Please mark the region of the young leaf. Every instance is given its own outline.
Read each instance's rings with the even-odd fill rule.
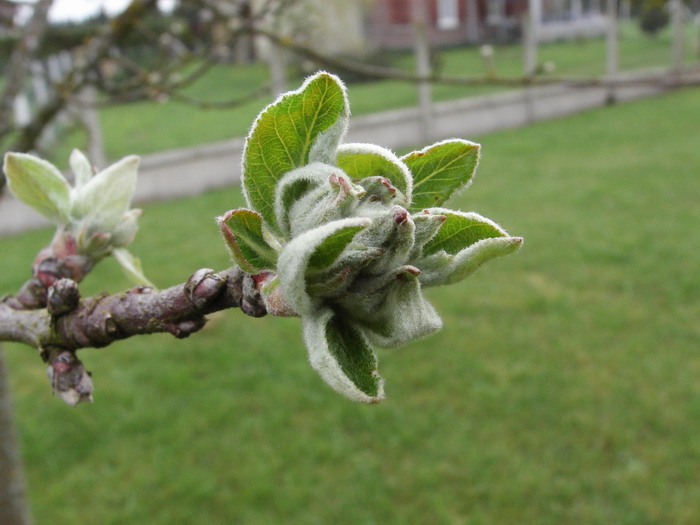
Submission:
[[[422,254],[427,257],[442,250],[449,254],[453,255],[483,239],[508,236],[507,232],[491,220],[472,212],[463,212],[441,208],[431,208],[427,210],[431,214],[441,215],[446,218],[440,229],[423,247]]]
[[[365,334],[371,343],[384,348],[392,348],[413,340],[432,334],[442,328],[442,320],[431,304],[422,295],[418,272],[412,267],[406,267],[402,271],[397,273],[395,279],[391,284],[381,306],[374,312],[370,318],[361,323]]]
[[[69,163],[74,174],[75,178],[75,182],[74,186],[77,188],[85,184],[93,176],[93,169],[87,157],[78,149],[73,149],[69,159]]]
[[[417,211],[428,207],[442,204],[459,190],[468,186],[472,179],[478,164],[480,153],[480,145],[475,143],[459,139],[451,139],[434,144],[421,150],[410,153],[402,158],[413,175],[413,190],[412,201],[409,211]]]
[[[281,233],[288,239],[325,223],[342,218],[357,200],[357,195],[363,191],[361,187],[352,184],[349,178],[339,167],[316,162],[287,173],[279,182],[275,191],[275,206],[277,222]]]
[[[70,203],[70,188],[66,180],[57,168],[51,164],[32,155],[20,153],[6,153],[4,163],[4,171],[7,177],[8,185],[13,194],[20,200],[54,222],[60,224],[68,222]]]
[[[285,173],[314,161],[332,164],[335,160],[337,145],[346,131],[349,111],[345,87],[336,76],[322,72],[309,78],[298,90],[282,95],[259,115],[247,139],[243,157],[242,185],[248,204],[262,215],[265,221],[274,229],[279,230],[274,211],[275,186]]]
[[[337,163],[350,177],[356,181],[375,176],[387,178],[403,195],[405,199],[397,204],[405,204],[411,202],[412,182],[411,174],[406,164],[388,149],[372,144],[343,144],[338,148]]]
[[[475,271],[486,262],[495,258],[513,253],[521,247],[523,239],[519,237],[496,237],[484,239],[464,249],[455,255],[450,255],[442,251],[420,260],[416,264],[422,271],[420,278],[421,283],[426,286],[434,286],[452,284],[462,280]]]
[[[318,301],[310,296],[307,290],[306,275],[312,271],[317,271],[333,263],[358,232],[364,229],[371,221],[363,218],[350,218],[335,221],[306,232],[297,237],[287,244],[280,255],[277,266],[278,274],[286,300],[291,308],[301,315],[314,312],[318,307]]]
[[[409,259],[412,260],[420,256],[424,245],[430,241],[438,232],[448,217],[437,212],[426,209],[421,213],[411,215],[415,225],[414,247]]]
[[[140,259],[136,257],[127,250],[123,248],[117,248],[112,251],[112,253],[120,265],[123,271],[132,283],[136,285],[146,286],[156,289],[155,285],[146,277],[143,271]]]
[[[124,158],[97,174],[75,191],[73,205],[71,214],[77,219],[82,219],[94,231],[110,231],[116,227],[129,207],[135,189],[138,166],[140,161],[139,157],[133,155]]]
[[[362,188],[353,184],[348,177],[341,172],[330,176],[326,182],[297,201],[292,207],[289,214],[289,221],[291,228],[291,234],[295,237],[307,231],[327,223],[344,218],[354,207],[358,200],[358,194],[364,193]]]
[[[337,392],[354,401],[369,403],[377,403],[384,398],[383,380],[379,375],[377,369],[377,359],[367,341],[359,330],[331,310],[326,308],[311,315],[303,315],[304,338],[309,354],[310,363],[328,385]]]
[[[365,268],[366,272],[372,274],[381,274],[405,263],[414,245],[415,224],[406,210],[399,206],[394,206],[382,215],[374,217],[370,226],[358,236],[358,242],[371,247],[383,249],[383,253]]]
[[[222,233],[232,256],[237,265],[244,271],[251,274],[255,274],[267,269],[274,269],[277,257],[273,249],[269,247],[263,237],[262,218],[258,213],[245,209],[236,209],[228,212],[218,220]]]

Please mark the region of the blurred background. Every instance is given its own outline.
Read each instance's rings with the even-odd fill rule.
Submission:
[[[453,135],[483,143],[483,156],[474,184],[449,205],[487,216],[527,241],[518,255],[493,263],[460,285],[428,293],[446,323],[439,335],[378,355],[389,398],[378,406],[358,406],[337,396],[310,370],[297,319],[249,318],[234,310],[216,314],[202,332],[183,342],[164,335],[136,338],[80,354],[96,380],[95,404],[72,409],[52,398],[42,362],[26,347],[4,344],[7,374],[24,466],[27,498],[35,523],[166,524],[326,524],[483,523],[692,524],[700,522],[700,323],[699,193],[700,157],[700,2],[693,0],[256,0],[0,1],[0,143],[3,151],[35,151],[65,170],[71,149],[78,146],[99,168],[130,153],[143,156],[137,199],[146,212],[134,247],[148,276],[162,288],[183,281],[198,267],[226,268],[230,263],[213,218],[243,204],[238,182],[242,141],[257,113],[279,93],[299,86],[305,76],[321,68],[336,73],[347,82],[352,113],[349,141],[378,143],[403,153]],[[0,199],[0,293],[13,293],[28,278],[32,259],[52,235],[39,218],[5,192]],[[129,287],[112,260],[97,267],[81,286],[83,295]]]

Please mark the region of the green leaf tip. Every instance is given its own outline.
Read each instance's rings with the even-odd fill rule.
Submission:
[[[413,182],[410,171],[406,164],[390,150],[373,144],[343,144],[338,148],[337,163],[354,181],[359,181],[368,177],[384,177],[402,193],[401,204],[408,204],[411,200]]]
[[[345,87],[338,77],[326,72],[320,72],[307,79],[299,89],[282,95],[262,111],[252,126],[244,147],[242,169],[242,186],[248,205],[262,215],[268,225],[279,231],[274,209],[275,186],[285,173],[312,162],[335,163],[337,146],[346,132],[349,115],[349,106]]]
[[[480,144],[461,139],[448,139],[434,144],[423,149],[409,153],[402,158],[412,173],[413,179],[413,194],[409,211],[417,211],[429,207],[443,204],[458,192],[468,187],[472,180],[478,166],[480,155]]]
[[[236,209],[228,212],[223,216],[217,219],[225,241],[236,264],[247,273],[254,274],[267,270],[275,269],[277,257],[275,251],[265,242],[262,219],[258,213],[247,209]]]
[[[8,186],[16,198],[33,208],[53,222],[59,224],[65,224],[69,220],[71,200],[71,192],[69,184],[61,173],[54,165],[31,154],[19,153],[6,153],[4,160],[3,169],[7,178]]]

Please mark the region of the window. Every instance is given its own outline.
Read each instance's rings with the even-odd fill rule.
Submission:
[[[459,25],[459,0],[437,0],[437,25],[439,29],[445,30],[456,29]]]

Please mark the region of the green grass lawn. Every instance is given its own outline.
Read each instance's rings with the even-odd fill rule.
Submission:
[[[178,524],[577,524],[695,524],[700,522],[700,324],[700,247],[698,192],[700,91],[696,89],[481,137],[485,151],[475,183],[452,206],[481,212],[527,240],[522,252],[487,266],[462,284],[428,293],[446,321],[443,332],[405,348],[380,354],[380,369],[387,381],[388,400],[377,406],[356,405],[331,392],[307,365],[298,319],[248,318],[236,310],[216,315],[204,331],[183,342],[168,336],[144,337],[81,353],[96,381],[96,404],[72,409],[51,397],[43,366],[30,349],[11,344],[7,348],[32,504],[38,525],[79,523],[173,525]],[[180,282],[198,266],[225,267],[228,261],[212,217],[242,202],[235,188],[176,202],[147,206],[135,249],[159,286]],[[50,234],[44,230],[0,241],[4,262],[0,290],[13,291],[26,276],[28,262]],[[85,293],[125,287],[114,264],[105,263],[81,286]]]
[[[268,100],[262,99],[224,110],[199,109],[176,101],[162,102],[143,102],[107,107],[101,111],[107,157],[114,159],[133,153],[146,153],[210,142],[245,135],[253,119]],[[269,81],[267,66],[263,64],[219,66],[187,90],[188,95],[208,101],[222,101],[243,96]],[[556,65],[555,75],[587,77],[604,74],[605,64],[605,40],[601,38],[546,44],[540,46],[539,63],[552,62]],[[621,25],[620,66],[621,70],[668,66],[671,59],[671,33],[668,27],[654,38],[646,37],[633,22]],[[358,115],[390,109],[415,105],[417,97],[415,84],[395,81],[352,83],[349,88],[353,114]],[[437,55],[440,69],[444,74],[466,76],[483,74],[484,66],[477,47],[440,50]],[[500,76],[522,76],[522,48],[518,45],[495,47],[494,64]],[[465,87],[436,84],[433,88],[433,99],[439,101],[481,94],[504,89],[496,86]],[[72,134],[52,157],[63,167],[72,147],[84,147],[85,137],[79,132]],[[688,60],[697,63],[697,29],[688,24],[686,54]],[[404,71],[415,71],[413,56],[409,54],[394,54],[390,62]],[[290,88],[298,85],[302,78],[290,78]]]

